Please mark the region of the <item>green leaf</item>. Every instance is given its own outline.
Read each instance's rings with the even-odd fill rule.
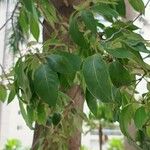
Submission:
[[[53,3],[52,2],[52,1],[45,0],[42,0],[38,1],[39,6],[42,8],[41,13],[44,18],[52,27],[53,29],[55,27],[55,23],[59,22],[58,21],[58,17],[56,12],[56,8],[55,8]]]
[[[146,121],[147,117],[147,116],[144,106],[142,106],[138,108],[135,113],[134,118],[134,122],[135,124],[138,129],[142,129],[142,128]]]
[[[47,57],[48,63],[53,70],[60,73],[64,74],[68,74],[69,72],[69,74],[74,72],[73,68],[69,62],[66,58],[60,55],[55,54],[51,54],[51,55]]]
[[[34,81],[34,87],[37,94],[40,98],[48,104],[50,105],[48,106],[55,106],[57,101],[58,94],[59,84],[58,76],[56,72],[52,71],[50,67],[46,64],[42,64],[35,72]]]
[[[54,71],[64,74],[69,74],[74,73],[79,70],[79,69],[81,65],[81,60],[79,56],[73,54],[65,53],[61,52],[63,53],[55,54],[53,54],[47,57],[48,62],[50,66]]]
[[[142,42],[140,42],[134,46],[131,46],[133,50],[134,49],[136,51],[143,52],[144,53],[148,53],[149,55],[150,52]]]
[[[8,97],[8,103],[7,101],[8,105],[11,101],[12,103],[12,101],[15,97],[16,93],[14,85],[11,89],[11,90]]]
[[[113,92],[114,99],[117,103],[118,106],[121,106],[123,99],[123,93],[121,93],[120,89],[113,86],[112,88]]]
[[[141,13],[144,13],[145,9],[145,8],[144,4],[142,0],[128,0],[129,2],[135,10]]]
[[[58,125],[61,120],[61,114],[59,113],[54,113],[52,117],[52,121],[53,125],[56,125],[54,126]]]
[[[36,21],[38,20],[34,18],[36,17],[30,16],[30,31],[35,39],[38,41],[40,32],[39,25],[38,21]]]
[[[31,122],[29,120],[27,112],[24,106],[23,101],[22,103],[20,99],[19,101],[20,111],[24,120],[25,120],[27,126],[31,129],[33,129]]]
[[[139,27],[138,27],[135,25],[134,25],[132,21],[123,22],[119,20],[113,23],[113,27],[117,29],[126,28],[126,29],[131,31],[139,29]]]
[[[98,4],[93,6],[92,8],[91,6],[91,10],[95,11],[94,12],[99,14],[103,16],[108,20],[112,21],[112,18],[117,18],[119,15],[117,12],[108,5],[106,4],[98,3]]]
[[[150,126],[146,126],[146,133],[149,138],[150,136]]]
[[[121,111],[119,117],[120,128],[123,134],[128,137],[131,137],[128,131],[128,126],[131,121],[131,120],[133,116],[133,109],[132,104],[129,104],[125,106]]]
[[[22,0],[24,5],[29,12],[32,13],[33,11],[33,1],[31,0]]]
[[[24,62],[23,62],[21,58],[17,61],[15,68],[15,88],[17,95],[19,91],[17,90],[20,88],[21,88],[21,92],[23,100],[27,102],[29,102],[29,101],[32,96],[31,90],[29,85],[30,85],[28,77],[25,71],[25,69],[27,66],[25,65],[28,65]]]
[[[71,17],[69,25],[69,32],[73,41],[79,46],[82,48],[87,48],[87,43],[82,32],[79,31],[79,28],[77,22],[77,18],[75,17]]]
[[[97,102],[95,97],[87,90],[86,91],[86,101],[89,108],[92,113],[96,116],[97,116],[97,113],[98,109],[97,111],[98,107]]]
[[[68,59],[69,62],[72,66],[74,70],[79,71],[81,67],[81,62],[82,64],[81,59],[78,55],[76,55],[71,53],[63,52],[59,52],[59,54],[63,56],[67,59]]]
[[[125,17],[126,13],[126,9],[124,0],[118,0],[117,3],[116,7],[116,11],[123,17]]]
[[[19,19],[19,23],[21,27],[21,28],[25,34],[28,32],[29,26],[29,22],[28,17],[24,9],[23,8],[20,12]]]
[[[128,70],[118,61],[114,61],[116,62],[112,62],[109,67],[109,71],[111,80],[113,84],[117,87],[125,86],[126,85],[130,85],[130,84],[132,81],[131,75],[130,75]]]
[[[46,112],[45,109],[45,105],[41,103],[39,103],[37,107],[37,122],[40,124],[45,125],[47,120]]]
[[[96,20],[95,20],[92,12],[87,10],[85,10],[81,12],[81,16],[87,28],[87,29],[91,30],[92,33],[96,34],[97,31]]]
[[[147,82],[147,90],[150,91],[150,82]]]
[[[112,55],[113,56],[117,58],[132,58],[133,54],[128,50],[122,47],[123,48],[118,48],[112,49],[106,48],[106,51]]]
[[[105,44],[104,42],[103,47],[108,53],[117,58],[125,58],[132,59],[135,57],[134,54],[130,51],[131,50],[127,48],[125,44],[123,44],[119,41],[113,42],[114,41],[106,43]]]
[[[92,93],[95,97],[103,102],[112,102],[112,87],[109,75],[108,68],[105,62],[99,54],[95,54],[95,55],[89,57],[84,61],[83,66],[83,73],[88,90]]]
[[[34,108],[31,106],[27,106],[27,110],[28,122],[32,125],[35,120],[35,115]]]
[[[1,84],[0,85],[0,101],[4,102],[7,96],[7,90],[5,86]]]

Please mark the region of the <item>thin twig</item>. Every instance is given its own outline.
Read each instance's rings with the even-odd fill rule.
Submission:
[[[0,31],[1,30],[6,26],[9,21],[13,19],[16,9],[17,10],[19,3],[20,2],[17,2],[13,11],[10,17],[11,18],[8,18],[4,24],[0,27]]]
[[[50,33],[48,29],[44,23],[43,24],[39,18],[39,22],[45,30],[47,32],[45,32],[49,37],[50,35]]]
[[[138,82],[135,84],[132,95],[131,96],[130,100],[132,100],[133,96],[134,98],[134,93],[136,88],[138,85],[142,80],[145,76],[147,74],[143,74],[142,77],[137,80]]]

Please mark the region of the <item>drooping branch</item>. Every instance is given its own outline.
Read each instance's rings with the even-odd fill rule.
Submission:
[[[8,22],[12,20],[13,22],[14,15],[19,5],[19,2],[17,2],[15,6],[14,10],[13,10],[11,15],[6,21],[0,28],[1,31],[5,26],[6,26]]]

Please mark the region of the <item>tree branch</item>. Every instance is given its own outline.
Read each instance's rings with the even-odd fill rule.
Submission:
[[[129,24],[123,28],[122,28],[113,34],[112,33],[111,37],[107,38],[109,39],[104,40],[104,42],[108,42],[109,41],[116,35],[125,29],[128,29],[126,28],[131,27],[129,26],[133,24],[131,23],[133,23],[143,14],[141,13],[139,14],[138,15],[130,24]],[[150,0],[148,0],[148,1],[145,6],[145,9],[147,7],[150,2]]]
[[[16,10],[17,10],[19,3],[20,2],[17,2],[13,11],[10,17],[11,18],[8,18],[4,24],[0,27],[0,31],[5,27],[10,20],[13,20],[14,15]]]

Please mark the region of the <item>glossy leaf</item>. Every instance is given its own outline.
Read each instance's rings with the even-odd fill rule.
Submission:
[[[58,78],[57,73],[52,70],[51,69],[47,64],[43,64],[35,71],[34,82],[34,87],[37,94],[40,98],[48,104],[50,105],[48,106],[55,106],[57,101],[58,92],[59,86],[59,82]]]
[[[35,120],[35,115],[34,108],[31,107],[33,106],[27,106],[27,110],[28,122],[32,125]]]
[[[142,128],[146,121],[147,117],[147,115],[144,107],[142,106],[138,108],[135,113],[134,118],[134,122],[137,128],[142,129]]]
[[[19,23],[21,27],[21,28],[25,34],[28,32],[29,27],[29,23],[28,20],[29,22],[28,17],[24,9],[22,9],[20,13],[19,19]]]
[[[33,1],[31,0],[22,0],[24,5],[27,10],[31,13],[33,12]]]
[[[123,22],[118,20],[119,21],[117,21],[113,23],[113,27],[117,29],[123,28],[127,28],[125,29],[132,31],[139,29],[139,27],[138,27],[135,25],[134,25],[132,21]],[[122,1],[123,0],[121,0],[121,1]]]
[[[117,18],[119,15],[117,12],[108,5],[100,3],[98,3],[98,4],[92,7],[91,6],[91,10],[95,11],[94,12],[99,14],[103,16],[107,19],[112,21],[112,18]]]
[[[85,10],[83,12],[82,10],[81,16],[86,26],[89,30],[91,30],[92,33],[96,34],[97,31],[96,20],[95,20],[93,15],[91,11]]]
[[[98,110],[97,102],[96,98],[87,90],[86,91],[86,101],[89,108],[92,113],[96,116],[97,116],[97,110],[98,112],[97,108]]]
[[[54,71],[64,74],[69,74],[74,73],[79,70],[81,63],[80,57],[77,56],[77,55],[66,53],[61,53],[59,54],[53,54],[47,57],[48,62],[50,66]]]
[[[83,66],[83,73],[88,90],[92,93],[95,97],[103,102],[112,102],[112,87],[109,75],[108,68],[105,62],[99,54],[95,54],[95,55],[89,57],[84,61]]]
[[[12,103],[12,101],[15,97],[16,94],[15,87],[12,87],[12,88],[9,94],[8,99],[8,103],[7,101],[8,105],[11,101]]]
[[[69,62],[72,66],[74,70],[79,71],[81,68],[81,62],[82,64],[81,59],[78,55],[71,53],[63,52],[59,52],[59,54],[65,57]]]
[[[82,32],[79,31],[78,23],[77,22],[77,18],[76,17],[72,17],[70,20],[69,27],[69,32],[73,41],[79,46],[82,48],[87,48],[87,43]]]
[[[40,32],[39,25],[38,21],[33,17],[31,15],[30,20],[30,31],[35,39],[38,41]]]
[[[144,13],[144,9],[145,10],[144,4],[142,0],[129,0],[129,2],[135,10],[139,12]]]
[[[116,7],[116,11],[123,17],[125,17],[126,13],[126,9],[124,0],[118,0],[117,3]]]
[[[128,70],[118,61],[114,61],[116,62],[112,62],[109,67],[110,78],[111,78],[113,84],[117,87],[119,87],[131,84],[132,80],[131,75],[130,75]]]
[[[150,51],[150,50],[147,49],[145,45],[141,42],[140,42],[134,46],[130,46],[136,51],[143,52],[144,53],[148,53],[149,55]]]
[[[132,58],[133,56],[133,55],[129,50],[124,48],[123,46],[122,48],[118,48],[112,49],[106,48],[106,51],[112,55],[113,56],[117,58]]]
[[[122,132],[125,136],[130,137],[130,133],[128,131],[128,126],[130,123],[133,116],[133,109],[132,104],[129,104],[126,106],[121,110],[119,118],[120,128]]]
[[[47,59],[50,66],[54,71],[64,74],[66,74],[74,72],[73,67],[72,66],[66,58],[60,55],[53,54],[49,56],[48,55]]]
[[[33,129],[31,122],[29,120],[27,112],[25,107],[23,103],[24,102],[22,102],[19,100],[20,111],[24,120],[25,120],[27,126],[31,129]]]

